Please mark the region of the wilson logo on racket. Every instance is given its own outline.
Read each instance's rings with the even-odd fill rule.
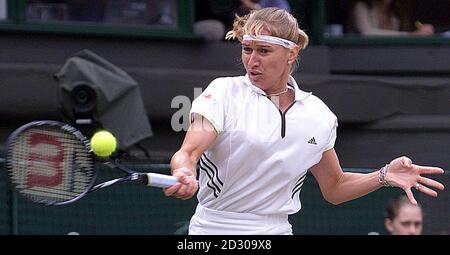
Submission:
[[[43,187],[51,187],[61,185],[63,178],[63,174],[61,162],[63,162],[64,156],[64,146],[54,137],[38,133],[34,133],[30,135],[29,140],[30,152],[28,156],[28,162],[26,178],[26,187],[31,188],[36,186]],[[37,170],[45,166],[45,171]],[[45,150],[39,149],[41,148],[45,148]]]
[[[47,120],[30,122],[18,128],[8,137],[7,146],[6,166],[11,182],[21,195],[33,202],[50,206],[71,203],[97,190],[121,183],[137,183],[149,186],[166,188],[178,183],[178,178],[174,176],[150,172],[144,173],[134,171],[124,166],[112,162],[103,157],[101,163],[111,168],[120,170],[124,175],[95,185],[96,173],[96,158],[91,149],[89,140],[79,131],[67,124],[55,121]]]

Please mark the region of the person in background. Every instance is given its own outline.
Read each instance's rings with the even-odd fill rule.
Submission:
[[[202,37],[207,41],[223,41],[226,30],[231,27],[234,16],[235,11],[239,6],[239,1],[209,0],[195,0],[195,20],[193,28],[194,33]]]
[[[283,9],[290,12],[291,8],[288,1],[284,0],[209,0],[203,1],[197,0],[195,3],[196,15],[194,25],[194,33],[198,34],[208,41],[222,41],[224,38],[225,32],[231,29],[236,16],[243,16],[254,10],[258,10],[267,7],[275,7]]]
[[[177,14],[177,4],[176,0],[167,0],[163,1],[155,0],[116,0],[112,1],[108,1],[105,7],[104,22],[113,24],[144,25],[167,26],[176,26]]]
[[[430,24],[423,24],[417,21],[412,25],[403,8],[394,0],[358,0],[352,5],[347,32],[370,36],[384,36],[388,35],[401,36],[430,36],[434,35],[434,27]]]
[[[407,196],[401,195],[391,200],[388,205],[385,212],[385,226],[388,231],[393,235],[421,235],[423,226],[423,213],[421,205],[418,202],[416,206],[410,202]]]
[[[99,0],[95,1],[85,0],[69,0],[67,4],[68,8],[68,14],[69,20],[73,21],[92,22],[103,22],[104,14],[107,3],[107,0]]]
[[[286,10],[286,11],[291,12],[291,8],[289,2],[286,0],[241,0],[241,8],[249,12],[253,10],[258,10],[264,8],[271,7],[275,7]]]

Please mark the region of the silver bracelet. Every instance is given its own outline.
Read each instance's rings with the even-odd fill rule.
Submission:
[[[387,171],[389,166],[389,164],[387,164],[379,170],[379,176],[378,180],[381,185],[385,187],[392,187],[386,180]]]

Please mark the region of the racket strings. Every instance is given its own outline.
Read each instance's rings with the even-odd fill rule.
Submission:
[[[94,177],[94,173],[95,163],[87,150],[84,142],[68,131],[56,126],[45,125],[31,128],[20,134],[15,141],[11,143],[8,157],[11,159],[8,163],[11,178],[20,192],[36,202],[41,202],[46,201],[50,203],[58,203],[75,198],[84,193],[92,184]]]

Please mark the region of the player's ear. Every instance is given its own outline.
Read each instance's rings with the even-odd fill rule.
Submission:
[[[390,232],[393,232],[393,223],[391,219],[386,218],[385,221],[385,225],[386,229]]]
[[[294,62],[297,58],[300,52],[300,46],[296,45],[291,49],[289,50],[289,54],[288,58],[290,62]]]

